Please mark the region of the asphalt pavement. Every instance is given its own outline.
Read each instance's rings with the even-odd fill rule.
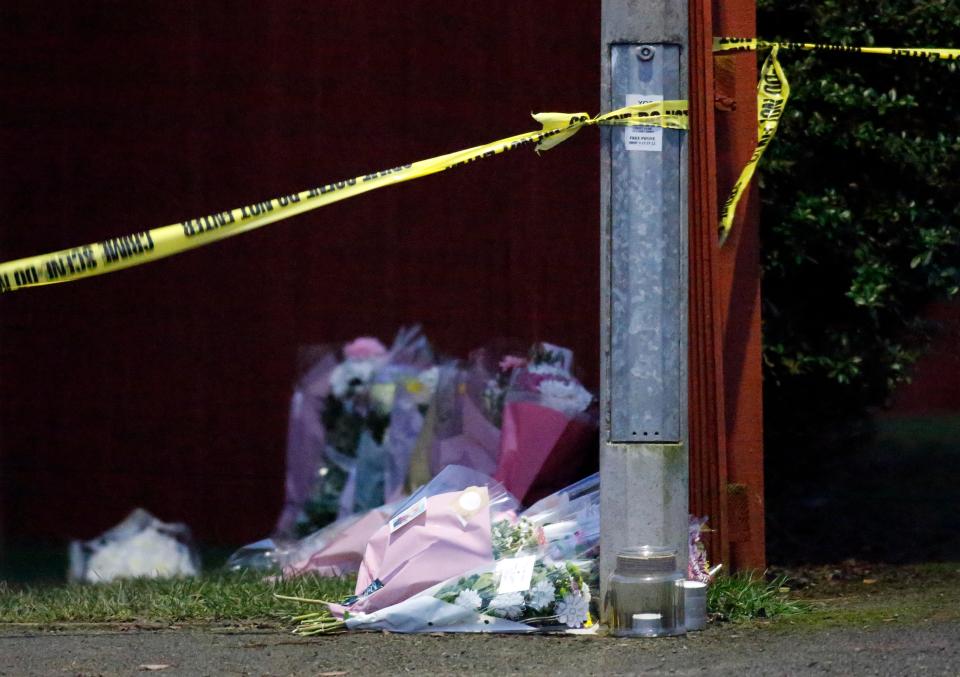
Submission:
[[[263,629],[217,627],[146,629],[136,627],[82,628],[66,626],[42,629],[7,626],[0,630],[0,675],[203,675],[312,675],[316,676],[426,674],[435,675],[630,675],[960,675],[960,622],[931,620],[918,624],[891,623],[869,628],[824,628],[721,624],[681,638],[628,640],[605,637],[544,636],[347,634],[315,638],[297,638],[275,628]]]

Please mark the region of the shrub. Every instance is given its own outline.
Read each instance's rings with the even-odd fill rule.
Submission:
[[[768,448],[773,456],[802,440],[804,446],[821,446],[826,435],[844,437],[901,382],[929,339],[930,329],[921,319],[924,307],[934,299],[956,295],[960,284],[960,96],[960,62],[822,52],[781,51],[781,60],[793,92],[780,128],[761,165],[766,413]],[[758,0],[758,34],[766,39],[857,45],[955,47],[960,33],[960,4],[950,0]]]

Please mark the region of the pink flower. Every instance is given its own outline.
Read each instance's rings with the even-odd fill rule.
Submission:
[[[527,359],[522,357],[512,355],[508,355],[503,357],[499,364],[500,370],[504,372],[519,368],[524,368],[527,364]]]
[[[359,337],[345,346],[343,350],[344,354],[348,359],[359,360],[373,359],[385,355],[387,351],[384,345],[378,339],[371,337]]]

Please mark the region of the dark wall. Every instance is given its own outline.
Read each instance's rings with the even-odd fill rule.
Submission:
[[[900,386],[894,394],[891,407],[883,413],[889,416],[960,416],[960,353],[956,350],[960,342],[960,300],[936,302],[928,307],[924,315],[932,333],[932,341],[926,352],[911,369],[911,381]]]
[[[399,325],[420,321],[440,349],[459,355],[486,339],[503,335],[557,341],[575,348],[589,380],[596,381],[598,330],[598,133],[590,130],[540,157],[526,150],[368,195],[166,260],[97,278],[8,294],[0,299],[0,534],[10,538],[91,537],[141,505],[168,520],[185,520],[207,541],[240,543],[270,529],[281,501],[286,412],[298,346],[372,333],[388,340]],[[201,3],[44,2],[0,4],[0,197],[0,261],[36,254],[161,225],[535,129],[530,111],[597,111],[599,95],[599,2],[353,1],[349,2]]]

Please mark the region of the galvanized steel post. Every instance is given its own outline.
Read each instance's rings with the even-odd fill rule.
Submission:
[[[601,575],[603,592],[618,550],[646,544],[674,546],[678,551],[678,566],[687,568],[688,470],[687,440],[688,172],[686,132],[648,128],[605,128],[601,156]],[[606,111],[637,102],[688,98],[688,27],[687,0],[602,0],[602,71],[601,110]]]

